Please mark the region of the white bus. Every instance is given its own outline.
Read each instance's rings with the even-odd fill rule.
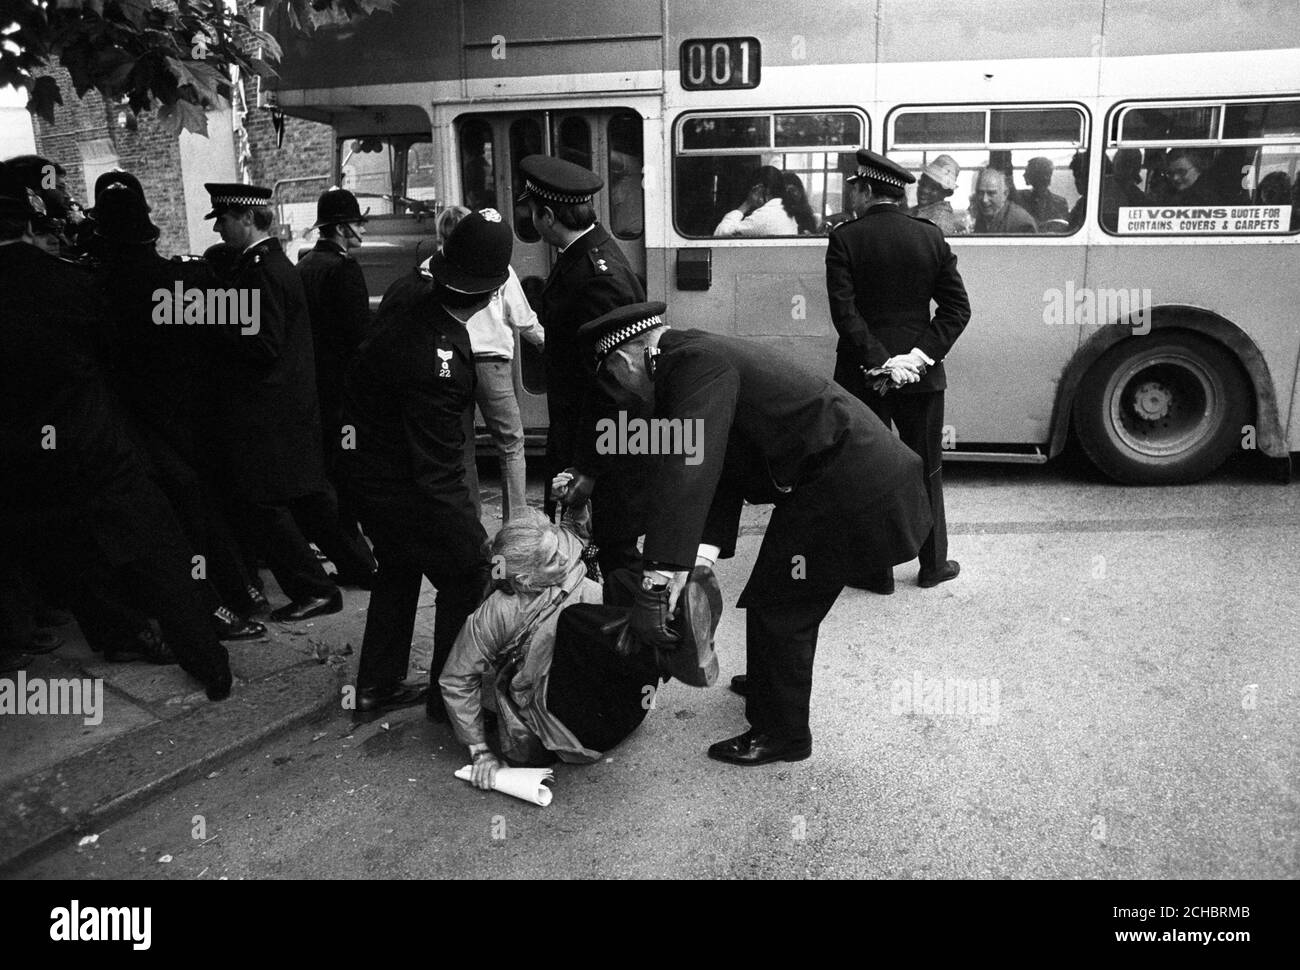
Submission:
[[[301,43],[288,39],[278,89],[267,94],[281,111],[333,125],[338,139],[337,180],[377,197],[369,282],[375,294],[414,262],[414,241],[433,232],[429,213],[451,203],[513,211],[520,158],[537,151],[575,160],[606,180],[597,211],[676,325],[767,341],[807,368],[830,375],[836,339],[825,292],[825,233],[842,209],[843,184],[860,146],[883,152],[914,171],[945,172],[950,238],[970,294],[973,319],[948,358],[948,458],[1042,462],[1062,451],[1072,428],[1097,466],[1122,483],[1188,482],[1205,475],[1242,446],[1282,459],[1300,448],[1300,198],[1300,5],[1266,0],[1073,0],[1069,3],[934,4],[923,0],[825,0],[814,7],[724,0],[642,0],[582,5],[556,0],[404,0],[393,11]],[[744,199],[757,168],[767,164],[798,182],[812,215],[784,237],[718,237],[718,223]],[[515,268],[534,287],[544,281],[554,256],[517,214]],[[519,389],[532,444],[545,432],[540,367],[523,351]],[[977,174],[987,168],[989,216],[975,197]],[[1004,219],[1010,203],[1030,218]]]

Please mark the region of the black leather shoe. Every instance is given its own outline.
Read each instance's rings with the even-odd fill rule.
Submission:
[[[358,717],[373,717],[392,710],[417,705],[426,699],[427,689],[425,685],[408,686],[400,683],[386,688],[367,688],[358,691],[356,713]]]
[[[214,625],[218,639],[225,641],[233,641],[257,639],[266,636],[267,631],[264,625],[255,621],[242,619],[224,606],[218,608],[213,615]]]
[[[270,613],[270,620],[278,622],[293,622],[305,620],[313,617],[340,612],[344,606],[341,592],[336,588],[329,597],[314,597],[291,603]]]
[[[846,583],[848,587],[869,591],[881,595],[891,595],[896,591],[892,569],[873,572],[863,577],[855,579]]]
[[[931,588],[941,583],[956,578],[960,571],[959,562],[952,560],[947,560],[943,566],[933,571],[922,570],[918,577],[918,586],[925,588]]]
[[[756,733],[751,730],[739,736],[713,744],[708,748],[708,756],[712,759],[741,766],[757,766],[780,761],[801,761],[811,756],[811,739],[791,741],[780,739],[764,734]]]
[[[732,676],[730,683],[730,690],[740,696],[747,697],[748,693],[747,675],[746,674]]]
[[[247,587],[246,592],[250,605],[249,616],[262,615],[270,611],[270,602],[260,588],[251,585]]]

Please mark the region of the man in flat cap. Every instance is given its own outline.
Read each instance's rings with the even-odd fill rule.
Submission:
[[[920,551],[919,585],[928,588],[956,577],[960,566],[947,558],[947,537],[942,488],[943,393],[947,381],[942,362],[970,318],[969,301],[952,252],[941,231],[933,222],[907,215],[905,185],[915,181],[912,174],[880,154],[864,150],[858,152],[859,173],[851,177],[868,196],[865,214],[831,234],[826,258],[828,291],[832,320],[839,334],[834,380],[867,404],[887,426],[893,421],[901,438],[923,461],[933,527]],[[892,569],[864,565],[851,584],[886,595],[895,591]],[[930,311],[931,300],[938,305],[932,318]]]
[[[277,239],[269,235],[273,220],[270,189],[236,183],[208,183],[213,208],[207,215],[224,242],[239,253],[227,284],[246,297],[258,296],[256,319],[249,325],[213,327],[225,366],[215,385],[216,407],[222,419],[215,430],[223,437],[223,458],[235,502],[231,524],[242,533],[245,544],[261,552],[291,603],[270,613],[274,621],[298,621],[342,610],[342,595],[315,557],[298,521],[309,520],[317,533],[337,532],[337,504],[329,501],[321,454],[320,425],[310,324],[302,284]],[[332,559],[335,553],[322,536],[315,540]]]
[[[334,187],[323,193],[318,200],[316,224],[320,236],[312,249],[301,257],[296,268],[306,295],[313,337],[317,393],[321,412],[322,446],[326,472],[339,498],[339,529],[347,555],[345,562],[336,562],[342,582],[356,582],[368,588],[376,568],[373,556],[360,533],[354,514],[349,508],[336,469],[343,442],[342,398],[345,369],[366,335],[370,320],[369,295],[363,271],[351,253],[362,245],[367,220],[352,192]]]
[[[604,573],[637,565],[636,541],[640,531],[635,465],[608,466],[595,451],[594,421],[605,405],[593,396],[590,362],[581,355],[577,340],[578,328],[612,309],[645,300],[645,290],[619,247],[605,228],[597,223],[592,198],[603,186],[602,179],[583,167],[554,157],[531,155],[519,163],[526,180],[521,200],[529,205],[534,229],[559,252],[541,296],[539,316],[547,337],[544,356],[549,418],[546,464],[547,514],[554,514],[554,498],[550,492],[553,476],[568,469],[574,477],[573,493],[592,496],[592,537],[599,550],[599,562]]]
[[[710,758],[742,766],[800,760],[812,754],[808,711],[818,627],[849,577],[864,567],[887,568],[914,556],[931,524],[919,459],[853,396],[792,364],[786,356],[755,342],[700,331],[667,329],[664,303],[646,303],[619,309],[583,327],[580,334],[598,364],[597,380],[614,400],[643,402],[643,412],[680,429],[683,446],[690,427],[693,445],[663,457],[648,488],[643,573],[628,625],[634,637],[663,651],[679,644],[669,622],[690,569],[734,554],[743,502],[775,505],[752,572],[737,605],[746,610],[749,731],[709,747]]]
[[[415,271],[394,282],[386,292],[372,330],[347,369],[344,392],[344,421],[356,428],[356,449],[343,451],[339,465],[366,533],[373,539],[378,568],[370,601],[357,678],[356,712],[367,716],[421,701],[426,690],[404,686],[422,575],[437,589],[431,681],[435,686],[465,618],[478,606],[489,571],[486,535],[467,490],[464,461],[464,413],[473,405],[476,374],[466,322],[484,307],[508,277],[514,232],[495,209],[465,215],[424,271]],[[436,721],[447,717],[437,688],[427,694],[427,714]]]

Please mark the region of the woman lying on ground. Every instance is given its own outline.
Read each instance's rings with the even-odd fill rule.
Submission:
[[[488,790],[501,763],[487,744],[484,708],[495,710],[501,753],[510,764],[540,766],[559,760],[577,764],[594,762],[638,727],[650,705],[644,701],[657,688],[660,675],[653,651],[634,650],[625,656],[613,648],[618,636],[605,628],[620,615],[619,607],[602,607],[602,587],[588,578],[582,559],[586,521],[567,517],[563,526],[554,526],[537,509],[526,509],[502,527],[493,541],[495,589],[463,626],[438,682],[458,740],[468,745],[473,763],[472,783]]]

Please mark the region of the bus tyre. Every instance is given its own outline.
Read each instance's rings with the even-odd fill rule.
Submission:
[[[1186,331],[1170,330],[1126,338],[1103,354],[1085,374],[1074,403],[1073,417],[1080,444],[1099,471],[1124,484],[1177,484],[1198,481],[1218,468],[1240,441],[1241,430],[1250,412],[1250,397],[1246,379],[1234,358],[1216,342]]]

